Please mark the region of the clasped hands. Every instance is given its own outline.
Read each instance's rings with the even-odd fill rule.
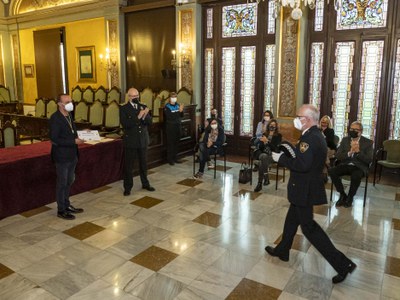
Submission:
[[[351,147],[349,152],[349,156],[353,155],[351,154],[359,153],[360,151],[360,149],[358,141],[351,141],[351,145],[350,145]]]
[[[146,117],[149,112],[149,108],[147,107],[144,109],[140,110],[139,114],[138,115],[138,119],[142,119]]]

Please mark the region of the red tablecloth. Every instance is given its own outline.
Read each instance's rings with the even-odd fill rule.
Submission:
[[[38,207],[42,206],[55,201],[55,192],[56,178],[55,165],[51,162],[50,151],[51,146],[50,142],[43,142],[34,144],[0,149],[0,219],[15,214]],[[76,179],[72,187],[71,194],[75,194],[80,193],[94,189],[116,181],[122,179],[123,157],[123,147],[121,139],[115,141],[90,145],[84,144],[79,146],[80,156],[76,171]]]

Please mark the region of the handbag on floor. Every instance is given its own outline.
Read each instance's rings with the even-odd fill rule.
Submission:
[[[245,184],[249,182],[250,182],[252,174],[252,170],[250,168],[247,164],[248,163],[243,162],[241,165],[241,168],[239,172],[239,183]]]

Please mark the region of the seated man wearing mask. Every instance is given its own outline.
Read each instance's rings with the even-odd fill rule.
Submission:
[[[351,124],[348,137],[344,137],[341,142],[336,154],[336,158],[340,161],[340,164],[328,170],[328,172],[336,189],[340,193],[340,197],[336,204],[337,207],[341,206],[348,207],[352,207],[353,199],[361,182],[362,177],[366,176],[373,158],[373,141],[365,137],[361,136],[363,128],[361,122],[356,121]],[[347,196],[346,194],[340,177],[344,175],[350,175],[351,177],[350,188]]]

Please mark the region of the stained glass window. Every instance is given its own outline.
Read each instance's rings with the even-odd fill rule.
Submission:
[[[256,50],[256,46],[241,47],[241,90],[240,101],[241,109],[240,136],[253,136],[253,117],[254,105],[255,83],[255,70]]]
[[[275,45],[266,45],[265,58],[265,66],[264,89],[264,111],[267,110],[272,110],[273,108],[274,102],[275,72],[275,49],[276,49]]]
[[[388,0],[342,0],[342,6],[340,10],[337,14],[337,19],[336,26],[338,30],[357,29],[375,28],[380,27],[385,27],[387,22],[387,18]]]
[[[335,133],[341,139],[347,131],[349,104],[351,95],[352,75],[354,55],[354,50],[355,42],[337,42],[335,51],[334,82],[333,98],[332,113],[334,121],[334,127]]]
[[[400,139],[400,38],[397,43],[396,62],[395,68],[394,87],[393,95],[392,99],[391,117],[390,130],[390,139]]]
[[[322,31],[323,29],[324,13],[325,1],[323,0],[317,0],[315,4],[316,5],[315,10],[314,29],[316,31]]]
[[[226,47],[222,49],[221,87],[222,87],[221,93],[222,97],[222,117],[226,134],[234,134],[234,115],[235,93],[235,68],[236,54],[235,47]]]
[[[310,81],[309,96],[309,103],[314,105],[319,108],[321,103],[322,79],[323,69],[324,47],[324,43],[318,42],[314,42],[316,43],[312,43],[311,48],[310,74],[310,78],[309,83]]]
[[[381,74],[383,54],[384,45],[384,41],[368,41],[363,42],[362,59],[360,82],[359,100],[358,107],[358,120],[360,120],[363,125],[363,135],[368,137],[373,140],[374,140],[375,135],[377,112],[379,102],[380,90]]]
[[[207,39],[212,39],[213,37],[213,8],[208,8],[207,11]]]
[[[253,36],[257,35],[257,3],[249,3],[247,4],[234,5],[228,6],[224,6],[222,10],[222,37],[225,38],[230,37]]]
[[[274,16],[275,9],[276,4],[275,0],[269,0],[268,7],[268,14],[267,29],[267,33],[270,34],[275,34],[275,22],[276,18]]]
[[[204,98],[205,106],[205,115],[208,119],[211,115],[211,110],[213,106],[213,102],[214,76],[214,50],[211,48],[206,48],[205,51],[205,71],[204,69],[205,77],[205,83],[204,81],[205,88],[204,92],[205,100]]]

